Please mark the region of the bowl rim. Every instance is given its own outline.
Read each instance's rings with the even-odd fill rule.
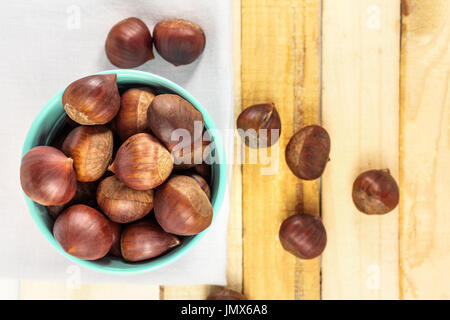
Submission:
[[[227,169],[225,159],[225,152],[220,134],[218,132],[214,122],[206,110],[195,97],[179,85],[161,76],[148,72],[138,70],[122,69],[113,69],[92,74],[92,75],[117,73],[117,81],[120,82],[120,79],[130,82],[136,80],[147,81],[151,78],[162,86],[178,94],[190,102],[195,108],[201,112],[206,126],[208,130],[212,130],[211,136],[215,145],[215,151],[219,162],[215,165],[219,166],[218,185],[215,200],[213,204],[213,218],[210,226],[199,234],[193,235],[189,242],[175,252],[167,256],[156,257],[155,260],[145,261],[135,265],[129,269],[121,269],[99,264],[94,261],[83,260],[75,257],[65,252],[56,240],[43,220],[35,210],[36,203],[26,196],[26,194],[22,191],[25,198],[28,210],[38,228],[44,236],[57,251],[65,256],[72,261],[86,268],[93,270],[111,274],[134,274],[143,273],[161,268],[177,260],[183,256],[195,246],[205,235],[207,231],[211,228],[221,207],[224,197],[227,180]],[[41,124],[53,110],[53,106],[59,102],[65,89],[64,88],[53,96],[43,107],[33,121],[27,132],[25,140],[22,149],[21,159],[33,146],[33,139]]]

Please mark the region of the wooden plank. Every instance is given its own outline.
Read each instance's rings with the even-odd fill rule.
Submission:
[[[400,296],[405,299],[450,299],[450,220],[449,216],[450,210],[449,198],[450,192],[450,96],[449,92],[450,40],[450,28],[449,24],[450,4],[448,0],[403,1],[401,76],[401,96],[400,175],[401,179],[400,226]]]
[[[125,300],[129,299],[138,300],[154,300],[159,299],[159,290],[158,286],[150,285],[112,284],[84,284],[78,285],[73,283],[29,280],[30,281],[21,281],[20,290],[20,299],[28,300],[32,299],[55,300],[72,300],[76,299],[85,300]]]
[[[284,219],[302,209],[303,193],[317,195],[313,183],[303,192],[302,182],[289,171],[284,159],[284,149],[290,138],[301,125],[304,114],[317,113],[318,81],[318,37],[320,1],[270,0],[242,0],[242,97],[243,107],[258,103],[274,102],[280,114],[282,125],[282,132],[279,142],[269,150],[275,155],[274,161],[278,160],[278,169],[274,174],[268,175],[263,174],[262,169],[267,169],[267,164],[249,164],[251,149],[245,148],[246,163],[243,167],[243,229],[244,271],[244,293],[251,299],[276,299],[319,298],[320,286],[318,261],[303,262],[282,249],[278,237],[279,226]],[[313,213],[317,213],[317,198],[313,198],[305,206]],[[305,117],[306,122],[316,122],[317,119]],[[259,156],[265,151],[260,149]],[[309,107],[303,109],[303,103]]]
[[[232,171],[229,220],[228,225],[227,264],[227,287],[238,291],[242,291],[242,197],[242,167],[236,159],[239,154],[237,150],[239,144],[238,137],[236,137],[234,146],[235,150],[234,154],[235,160],[232,167]],[[241,0],[233,0],[233,51],[234,73],[234,109],[236,118],[241,111],[241,57],[240,53],[241,49]],[[169,300],[182,299],[188,299],[201,300],[205,299],[210,292],[215,287],[211,286],[165,286],[161,288],[161,299]]]
[[[232,167],[231,202],[229,217],[228,242],[227,255],[227,283],[228,287],[239,292],[242,292],[243,272],[242,227],[242,167],[239,161],[237,161],[239,154],[237,150],[239,146],[239,137],[235,135],[234,150],[234,163]],[[233,0],[233,55],[234,77],[234,113],[236,118],[242,110],[241,87],[241,0]]]
[[[395,299],[399,297],[398,282],[398,209],[384,216],[368,216],[358,212],[352,202],[351,193],[353,181],[359,173],[372,168],[388,168],[398,181],[399,80],[400,0],[323,0],[322,37],[322,105],[323,125],[329,131],[331,139],[331,159],[323,175],[322,212],[328,235],[328,243],[322,259],[322,298],[327,299]]]
[[[296,79],[295,84],[296,96],[300,97],[295,108],[295,118],[300,120],[293,123],[295,132],[304,126],[320,123],[320,112],[319,108],[320,96],[320,54],[321,20],[321,1],[303,1],[298,13],[302,20],[301,27],[297,26],[295,29],[295,37],[302,40],[298,44],[298,58],[296,61]],[[299,299],[317,300],[321,298],[320,281],[320,259],[305,260],[297,259],[296,264],[297,275],[296,280],[296,292],[295,297]],[[311,181],[303,181],[301,190],[302,194],[298,198],[302,200],[298,205],[297,211],[319,216],[320,212],[319,179]]]

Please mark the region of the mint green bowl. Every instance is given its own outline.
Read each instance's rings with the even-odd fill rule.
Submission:
[[[135,263],[128,263],[118,258],[108,256],[96,261],[88,261],[79,259],[68,254],[62,249],[53,236],[52,231],[53,221],[47,212],[45,207],[34,202],[25,195],[26,202],[33,219],[44,236],[58,251],[71,260],[87,268],[107,273],[124,274],[141,273],[162,267],[176,260],[192,249],[205,234],[208,229],[199,234],[183,238],[181,245],[161,256],[146,261]],[[162,77],[149,73],[133,70],[111,70],[98,73],[101,74],[116,73],[119,87],[129,85],[143,85],[155,87],[162,92],[175,93],[186,99],[203,114],[206,129],[211,130],[211,140],[214,144],[214,158],[219,160],[212,167],[211,192],[211,201],[213,208],[213,224],[222,203],[226,185],[226,176],[225,153],[221,139],[217,132],[213,121],[207,112],[195,98],[180,86]],[[62,90],[50,99],[37,116],[27,134],[23,148],[22,156],[32,148],[41,145],[47,145],[59,127],[64,122],[65,112],[62,106]]]

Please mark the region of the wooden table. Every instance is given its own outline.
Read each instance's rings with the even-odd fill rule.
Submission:
[[[277,175],[261,175],[262,165],[234,165],[229,232],[228,282],[230,287],[244,292],[250,299],[413,299],[450,298],[450,98],[449,90],[450,42],[450,0],[233,0],[234,8],[235,113],[252,104],[270,101],[275,103],[282,119],[282,134],[277,147],[272,148],[272,152],[279,152],[279,169]],[[185,287],[105,284],[70,287],[65,283],[21,282],[19,295],[23,298],[203,299],[212,288],[208,286]],[[321,181],[304,182],[294,177],[284,162],[284,149],[292,134],[304,125],[320,123],[329,131],[332,142],[331,160]],[[351,201],[351,185],[357,174],[369,168],[388,168],[399,183],[401,191],[401,203],[395,211],[384,216],[365,216],[357,211]],[[328,245],[321,259],[299,260],[282,250],[277,235],[281,220],[297,212],[304,212],[322,216],[328,233]]]

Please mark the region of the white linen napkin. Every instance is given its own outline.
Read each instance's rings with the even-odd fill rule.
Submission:
[[[203,28],[206,35],[206,47],[200,59],[190,65],[175,67],[161,58],[155,50],[155,59],[136,69],[154,73],[167,78],[182,86],[197,98],[210,114],[219,129],[233,128],[232,12],[231,1],[215,0],[171,0],[113,1],[109,0],[89,1],[63,1],[59,0],[41,1],[18,0],[14,1],[2,1],[0,5],[0,92],[1,96],[0,155],[0,278],[71,281],[83,283],[102,282],[125,282],[161,285],[216,284],[225,285],[227,224],[229,207],[229,191],[228,187],[220,212],[204,238],[189,252],[177,261],[158,270],[136,275],[109,275],[83,268],[67,259],[49,244],[32,221],[20,188],[19,173],[22,146],[27,132],[33,120],[44,105],[52,96],[71,82],[81,77],[104,70],[115,69],[106,58],[104,44],[108,31],[116,22],[131,16],[140,17],[153,31],[153,26],[163,18],[177,17],[194,21]],[[227,158],[232,160],[233,140],[223,135]],[[231,166],[227,166],[230,178]]]

